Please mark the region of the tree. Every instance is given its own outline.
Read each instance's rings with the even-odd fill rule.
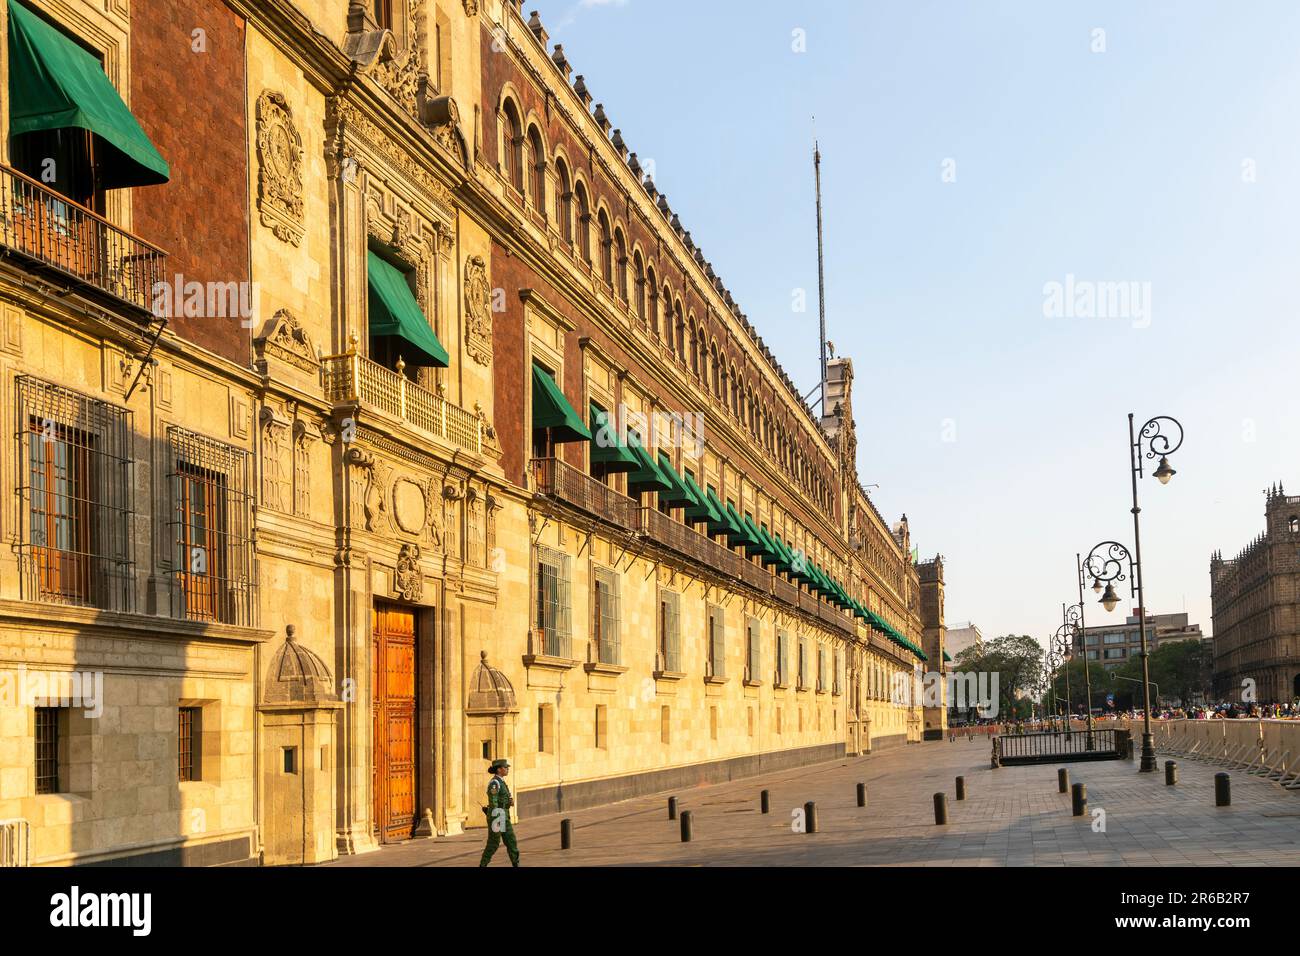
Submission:
[[[1150,653],[1148,663],[1149,680],[1155,685],[1151,693],[1158,693],[1160,698],[1187,704],[1193,695],[1205,693],[1206,650],[1201,641],[1186,640],[1162,644]],[[1130,688],[1140,707],[1142,671],[1140,656],[1134,656],[1116,671],[1117,675],[1139,682]]]
[[[1075,714],[1083,714],[1086,689],[1090,681],[1092,707],[1104,709],[1104,702],[1107,694],[1115,691],[1115,677],[1097,661],[1088,661],[1088,682],[1085,681],[1084,662],[1077,653],[1067,667],[1057,672],[1046,693],[1044,703],[1049,713],[1053,712],[1056,702],[1053,692],[1060,698],[1062,709],[1067,698],[1067,687],[1066,672],[1068,671],[1069,698]]]
[[[1016,714],[1016,701],[1021,692],[1031,690],[1041,670],[1044,651],[1039,643],[1027,635],[1005,635],[963,650],[954,661],[954,670],[998,675],[998,714],[1008,718]]]

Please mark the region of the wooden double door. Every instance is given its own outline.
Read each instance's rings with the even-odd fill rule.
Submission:
[[[413,611],[394,605],[376,604],[372,611],[372,664],[373,770],[374,820],[380,843],[394,842],[411,838],[417,822],[418,764],[417,689],[418,685],[416,616]]]

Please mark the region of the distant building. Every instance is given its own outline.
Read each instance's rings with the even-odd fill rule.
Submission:
[[[1122,624],[1110,624],[1087,627],[1083,633],[1089,662],[1098,661],[1107,669],[1113,669],[1140,655],[1141,643],[1138,611],[1134,609]],[[1147,614],[1147,635],[1148,651],[1153,652],[1160,646],[1181,641],[1204,639],[1200,626],[1189,622],[1188,613],[1182,612],[1169,614]]]
[[[961,652],[973,646],[983,645],[983,639],[980,629],[974,624],[969,622],[946,628],[945,644],[948,654],[955,660]]]
[[[1219,551],[1212,555],[1210,565],[1214,644],[1214,694],[1221,699],[1240,700],[1248,689],[1259,702],[1288,701],[1300,696],[1300,497],[1286,495],[1280,483],[1266,491],[1265,530],[1234,558],[1225,561]]]

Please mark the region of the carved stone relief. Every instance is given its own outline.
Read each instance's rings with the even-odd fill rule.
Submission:
[[[421,550],[418,544],[406,543],[401,546],[396,563],[394,586],[395,593],[406,601],[417,602],[421,600],[423,589],[423,577],[419,567]]]
[[[258,207],[262,224],[271,229],[277,237],[296,246],[300,244],[304,231],[304,202],[302,169],[304,152],[301,137],[293,123],[291,112],[284,95],[267,89],[258,98],[256,108],[256,134],[258,165]]]
[[[465,347],[471,358],[480,365],[488,365],[492,362],[493,346],[492,332],[491,289],[487,276],[485,260],[480,256],[472,255],[466,259],[464,287],[465,303]]]
[[[254,345],[260,357],[272,357],[305,371],[315,372],[319,365],[318,352],[309,334],[296,317],[288,309],[280,309],[274,315],[263,334],[254,339]]]

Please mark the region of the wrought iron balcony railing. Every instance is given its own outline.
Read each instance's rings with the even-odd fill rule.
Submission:
[[[533,459],[533,471],[536,489],[540,494],[557,499],[610,523],[628,530],[638,530],[639,503],[558,458]]]
[[[0,165],[0,244],[38,265],[143,311],[151,314],[156,284],[165,282],[166,252],[116,226],[103,217],[8,166]]]
[[[658,543],[692,559],[699,564],[712,569],[732,578],[746,580],[744,565],[748,564],[739,555],[686,525],[677,521],[653,508],[646,507],[640,511],[641,530]],[[761,586],[752,584],[760,590],[768,591],[765,581]],[[754,565],[749,565],[755,571],[759,570]]]
[[[478,415],[453,404],[410,380],[404,375],[384,367],[358,353],[354,344],[347,353],[322,358],[322,368],[325,396],[331,403],[362,403],[392,417],[401,419],[435,436],[480,454],[483,443],[483,422]]]

